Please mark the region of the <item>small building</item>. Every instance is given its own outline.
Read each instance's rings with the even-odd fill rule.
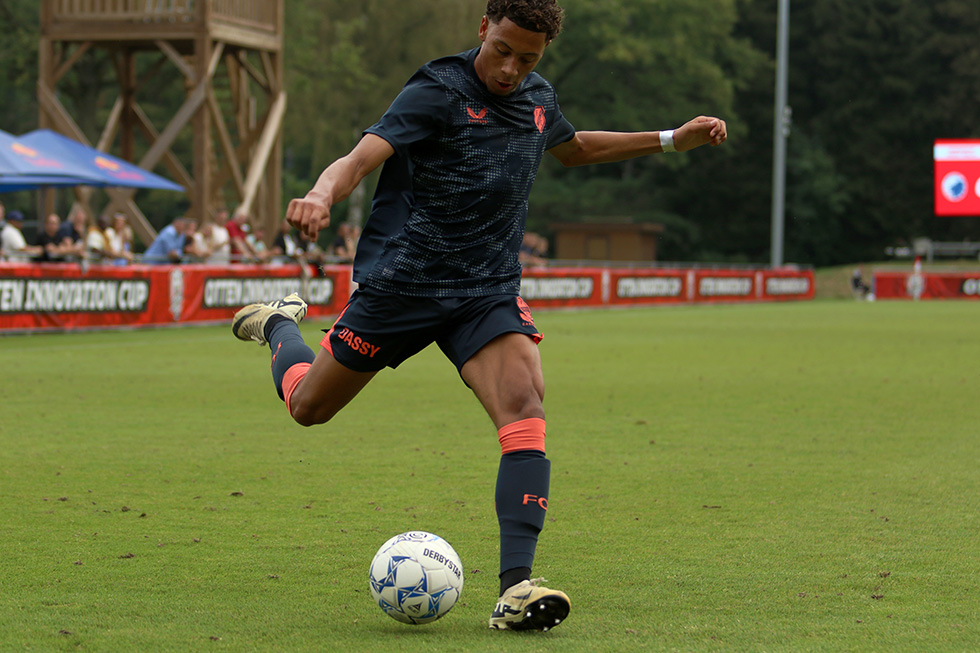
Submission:
[[[655,261],[657,252],[656,241],[658,235],[664,231],[664,225],[657,223],[560,223],[550,225],[555,234],[554,243],[554,258],[565,260],[628,261]]]

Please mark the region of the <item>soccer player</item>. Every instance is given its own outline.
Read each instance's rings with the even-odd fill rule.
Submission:
[[[359,286],[315,353],[303,342],[297,323],[306,315],[306,305],[296,294],[273,303],[248,305],[236,314],[232,329],[237,338],[271,346],[273,380],[293,419],[303,425],[324,424],[356,396],[383,367],[394,367],[435,341],[482,404],[497,429],[502,451],[495,494],[500,534],[500,597],[488,624],[494,629],[547,630],[561,623],[571,609],[568,595],[530,579],[534,553],[548,506],[550,463],[545,456],[544,382],[537,344],[541,338],[526,303],[519,297],[521,270],[519,259],[530,189],[545,151],[567,166],[618,161],[637,156],[721,144],[728,137],[723,119],[700,116],[674,130],[628,133],[577,131],[563,116],[551,84],[533,71],[560,30],[563,12],[555,0],[489,0],[479,28],[480,48],[429,62],[417,71],[378,122],[367,130],[352,151],[326,168],[306,197],[290,201],[286,220],[313,239],[329,224],[331,207],[346,198],[368,173],[383,165],[370,216],[357,247],[353,275]]]

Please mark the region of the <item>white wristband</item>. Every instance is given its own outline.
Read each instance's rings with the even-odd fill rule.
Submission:
[[[675,152],[676,150],[673,137],[674,130],[661,130],[659,133],[661,148],[664,153]]]

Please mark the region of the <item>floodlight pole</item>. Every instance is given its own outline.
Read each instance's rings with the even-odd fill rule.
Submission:
[[[777,60],[774,120],[773,192],[772,199],[771,262],[772,268],[783,266],[785,210],[786,142],[790,130],[791,110],[787,103],[789,24],[789,0],[779,0],[778,11]]]

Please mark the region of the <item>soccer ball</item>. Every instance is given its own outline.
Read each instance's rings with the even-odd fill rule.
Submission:
[[[445,615],[459,599],[463,588],[464,580],[460,559],[448,542],[437,535],[420,531],[401,533],[391,538],[380,547],[370,566],[370,591],[378,606],[389,616],[403,623],[418,625],[434,621]]]

